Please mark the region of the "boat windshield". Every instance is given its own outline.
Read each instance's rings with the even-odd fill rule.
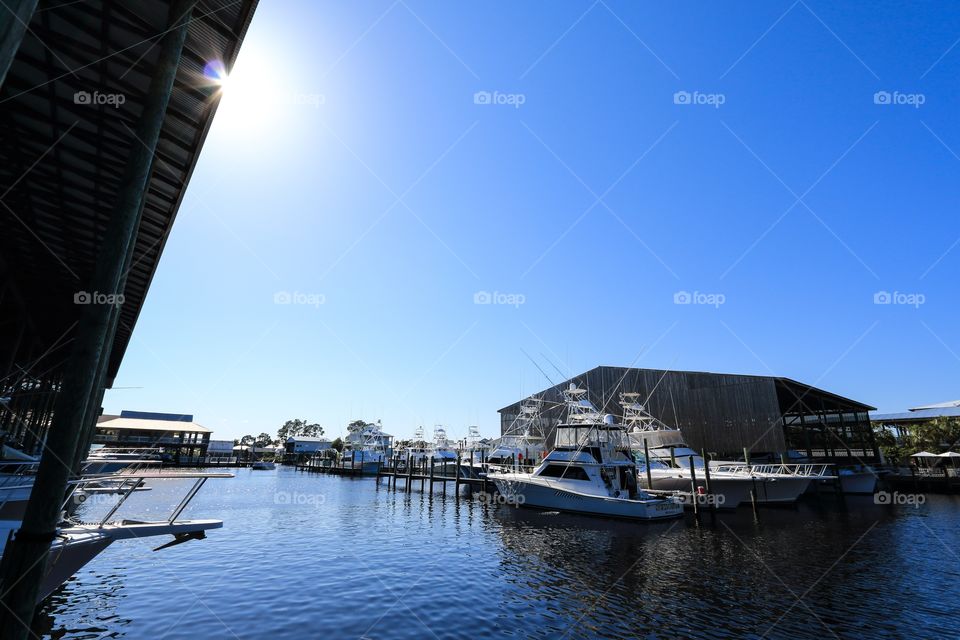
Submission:
[[[574,448],[596,446],[619,448],[628,448],[629,444],[622,429],[618,427],[603,425],[561,425],[557,427],[555,444],[556,448]]]

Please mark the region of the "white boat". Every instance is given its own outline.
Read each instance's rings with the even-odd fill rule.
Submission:
[[[612,416],[601,417],[587,397],[586,390],[571,385],[564,393],[567,409],[567,421],[557,426],[555,447],[531,473],[519,472],[493,468],[488,471],[488,476],[508,502],[519,505],[544,509],[639,520],[658,520],[682,516],[683,503],[677,498],[655,498],[638,487],[636,467],[630,454],[629,443],[622,426],[617,424]]]
[[[383,432],[380,422],[374,423],[364,423],[359,422],[348,424],[348,434],[344,441],[344,450],[337,466],[343,470],[358,475],[376,475],[379,469],[389,461],[392,450],[392,436]]]
[[[207,530],[222,528],[222,521],[209,519],[179,519],[182,512],[206,481],[210,478],[234,477],[230,474],[197,473],[187,474],[158,474],[142,473],[129,476],[115,476],[115,479],[126,484],[127,488],[118,499],[98,521],[90,523],[66,520],[58,529],[49,551],[46,572],[39,594],[38,602],[48,596],[75,573],[115,541],[170,535],[172,539],[169,543],[159,546],[156,550],[191,540],[204,538]],[[128,498],[142,488],[146,479],[192,479],[196,480],[184,498],[167,518],[154,521],[112,519]],[[21,524],[19,519],[0,520],[0,556],[4,551],[9,541]],[[64,505],[74,500],[75,492],[84,490],[84,484],[93,480],[71,481],[71,491]]]
[[[251,470],[273,470],[276,468],[276,464],[272,461],[258,460],[251,463]]]
[[[686,446],[680,429],[666,425],[649,413],[637,393],[622,393],[621,398],[624,425],[627,429],[631,448],[641,461],[640,481],[644,487],[661,490],[678,490],[691,494],[693,485],[689,462],[693,461],[697,491],[706,492],[706,472],[704,459],[695,451]],[[786,475],[737,464],[710,461],[710,488],[715,507],[732,508],[755,499],[759,504],[793,503],[809,487],[810,479],[795,475]],[[649,454],[650,461],[643,460],[644,452]],[[647,474],[653,486],[648,487]]]

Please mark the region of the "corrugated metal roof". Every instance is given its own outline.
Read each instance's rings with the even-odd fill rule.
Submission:
[[[54,378],[65,361],[73,331],[84,307],[74,297],[88,286],[131,149],[140,143],[134,133],[158,58],[160,36],[168,30],[169,0],[86,0],[82,2],[40,1],[0,92],[0,193],[5,194],[0,212],[0,275],[15,286],[10,290],[25,317],[11,327],[26,326],[24,341],[3,334],[0,353],[16,344],[19,348],[11,359]],[[204,78],[204,65],[210,60],[220,60],[231,69],[257,4],[256,0],[199,0],[191,15],[186,42],[160,136],[126,286],[108,371],[108,387],[116,375],[217,106],[220,94]],[[111,103],[99,99],[113,96]]]
[[[937,418],[938,417],[956,417],[960,416],[960,407],[954,407],[952,408],[936,408],[911,410],[906,412],[883,414],[871,414],[870,418],[872,422],[902,422],[919,421]]]
[[[956,408],[960,408],[960,400],[951,401],[935,404],[926,405],[915,407],[910,409],[911,412],[916,411],[930,409]]]
[[[98,422],[98,428],[105,429],[114,429],[137,430],[171,432],[169,431],[185,432],[212,433],[212,430],[204,427],[194,422],[190,422],[163,420],[156,420],[116,417],[111,419]]]

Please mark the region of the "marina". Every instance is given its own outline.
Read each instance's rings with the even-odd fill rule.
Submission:
[[[421,638],[432,630],[440,638],[462,637],[464,624],[473,638],[513,635],[542,638],[636,637],[651,634],[697,638],[791,638],[829,635],[818,617],[841,637],[911,638],[917,630],[951,623],[958,573],[938,562],[952,533],[959,496],[933,495],[924,505],[878,505],[864,496],[825,496],[818,501],[802,500],[793,508],[763,509],[757,521],[749,509],[718,513],[714,524],[692,518],[645,524],[527,509],[449,491],[392,491],[372,478],[353,479],[301,472],[285,465],[272,472],[237,471],[237,477],[198,494],[188,511],[223,520],[224,526],[199,543],[188,543],[150,555],[149,541],[116,544],[91,562],[46,602],[40,614],[44,634],[59,638],[116,637],[247,637],[246,628],[267,636],[293,637],[316,624],[316,611],[299,600],[302,593],[319,602],[351,604],[325,607],[323,622],[347,637]],[[904,592],[916,594],[919,607],[898,607]],[[470,589],[465,591],[461,572],[446,569],[469,567]],[[847,551],[843,562],[824,576],[826,568]],[[166,489],[158,486],[148,498],[159,500]],[[905,538],[914,542],[910,552],[901,550]],[[149,615],[157,606],[170,614]]]
[[[960,426],[956,216],[960,13],[938,3],[745,2],[741,4],[600,2],[446,3],[424,0],[259,3],[255,0],[4,0],[0,34],[0,640],[245,639],[551,639],[840,640],[960,637]]]

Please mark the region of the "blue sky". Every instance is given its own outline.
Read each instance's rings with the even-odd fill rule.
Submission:
[[[306,417],[338,435],[351,418],[382,419],[386,431],[401,436],[441,423],[457,438],[473,423],[488,435],[498,431],[498,408],[549,384],[523,352],[529,353],[554,379],[604,364],[789,376],[891,411],[959,397],[960,351],[956,276],[960,260],[960,129],[955,116],[960,98],[960,11],[935,4],[795,2],[707,3],[563,2],[433,3],[406,1],[356,3],[263,2],[257,11],[173,230],[115,386],[105,399],[106,412],[130,409],[192,413],[222,439],[277,429],[287,418]]]

